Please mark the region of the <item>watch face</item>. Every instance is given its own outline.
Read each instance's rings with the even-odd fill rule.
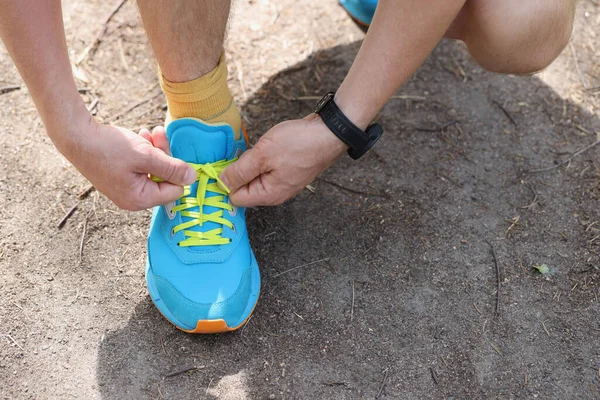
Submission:
[[[333,92],[329,92],[320,100],[316,107],[315,112],[315,113],[319,113],[326,104],[333,98],[335,94]]]

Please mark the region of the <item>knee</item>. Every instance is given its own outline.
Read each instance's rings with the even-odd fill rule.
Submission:
[[[511,0],[504,2],[497,2],[493,0],[473,0],[467,3],[463,20],[462,37],[474,59],[484,68],[493,72],[517,74],[526,74],[540,71],[552,63],[567,45],[571,35],[576,0],[551,0],[542,2],[531,0]]]

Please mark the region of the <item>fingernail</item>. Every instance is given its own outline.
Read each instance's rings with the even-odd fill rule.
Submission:
[[[220,175],[219,177],[222,182],[222,183],[225,187],[225,189],[229,189],[229,183],[227,179],[224,175]]]
[[[184,179],[184,184],[186,185],[190,185],[194,183],[196,179],[197,174],[195,170],[192,168],[188,168],[188,169],[186,172]]]

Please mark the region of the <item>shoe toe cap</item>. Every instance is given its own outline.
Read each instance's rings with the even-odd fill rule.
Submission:
[[[155,277],[156,288],[162,302],[177,321],[172,321],[185,330],[194,330],[199,321],[210,321],[223,320],[228,327],[232,329],[243,323],[251,296],[252,269],[248,268],[242,274],[237,289],[230,295],[224,296],[222,291],[217,287],[202,287],[201,283],[183,288],[177,288],[166,279],[159,276]],[[202,294],[203,302],[194,301],[190,298],[198,298],[199,290]]]

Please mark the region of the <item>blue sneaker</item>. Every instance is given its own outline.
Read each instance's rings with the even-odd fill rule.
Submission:
[[[371,24],[378,1],[379,0],[339,0],[339,4],[345,9],[355,22],[363,27],[367,28]]]
[[[227,194],[217,183],[220,172],[247,148],[244,138],[235,141],[233,129],[227,124],[212,125],[192,118],[185,118],[171,122],[166,129],[173,156],[189,163],[198,171],[198,180],[190,187],[186,187],[184,195],[178,201],[154,208],[148,241],[148,259],[146,271],[147,286],[152,300],[160,312],[179,329],[189,333],[217,333],[238,329],[248,320],[257,302],[260,289],[260,277],[257,262],[250,246],[245,220],[245,210],[231,205]]]

